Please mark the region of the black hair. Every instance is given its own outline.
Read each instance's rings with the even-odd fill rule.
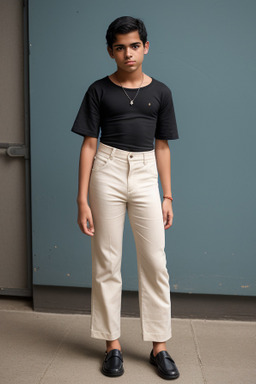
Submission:
[[[142,20],[134,18],[130,16],[123,16],[114,20],[109,26],[106,34],[106,38],[108,47],[112,48],[113,44],[116,40],[116,35],[119,34],[126,34],[134,31],[138,31],[140,38],[140,39],[143,43],[144,47],[147,40],[147,33],[146,28]]]

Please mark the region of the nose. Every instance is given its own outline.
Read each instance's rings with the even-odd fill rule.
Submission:
[[[126,48],[125,54],[126,56],[126,58],[131,58],[132,54],[131,50],[129,49],[131,48]]]

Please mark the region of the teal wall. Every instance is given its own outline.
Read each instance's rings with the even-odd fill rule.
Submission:
[[[78,161],[82,138],[70,132],[71,127],[87,87],[95,80],[115,71],[115,65],[106,53],[105,36],[106,28],[113,19],[124,14],[143,18],[149,32],[150,50],[144,61],[144,72],[166,83],[172,90],[180,136],[180,140],[169,143],[172,155],[172,181],[174,200],[174,226],[166,232],[166,251],[171,281],[171,290],[179,292],[245,295],[256,295],[255,272],[256,268],[255,213],[256,182],[255,178],[256,108],[256,79],[255,75],[256,63],[256,2],[252,0],[225,0],[221,1],[199,0],[132,0],[125,2],[117,0],[43,0],[29,0],[31,126],[33,259],[34,284],[85,287],[91,287],[91,268],[90,239],[81,233],[76,223],[76,204]],[[136,252],[128,218],[125,224],[123,262],[123,288],[127,290],[137,290]]]

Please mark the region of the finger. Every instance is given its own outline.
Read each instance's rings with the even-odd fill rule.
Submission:
[[[165,227],[165,229],[167,229],[171,227],[173,222],[173,214],[172,216],[169,212],[167,216],[167,221]]]
[[[164,228],[166,230],[170,228],[172,226],[170,224],[166,224]]]
[[[90,232],[92,231],[88,228],[85,229],[85,234],[91,236],[91,237],[94,236],[94,232]]]
[[[94,232],[91,231],[90,228],[89,228],[86,226],[85,226],[83,231],[84,233],[85,234],[92,237],[93,235],[94,237]]]
[[[88,226],[89,224],[88,230],[92,233],[96,232],[95,231],[92,217],[89,217],[88,220]]]
[[[168,220],[167,216],[167,212],[163,210],[163,221],[164,227],[167,223],[167,219]]]
[[[80,222],[78,223],[80,228],[83,233],[87,235],[92,236],[95,234],[89,230],[91,229],[87,227],[87,221],[86,223],[84,222]]]

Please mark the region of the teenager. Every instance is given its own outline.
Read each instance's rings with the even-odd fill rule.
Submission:
[[[119,376],[124,373],[122,352],[119,340],[120,334],[120,314],[122,283],[121,274],[122,241],[125,216],[127,210],[136,245],[138,271],[141,324],[143,340],[154,342],[149,361],[157,366],[159,375],[166,379],[176,379],[179,375],[178,369],[166,349],[166,341],[171,338],[171,311],[169,277],[166,266],[165,241],[165,230],[171,227],[173,220],[170,154],[168,140],[178,139],[178,135],[171,92],[166,85],[143,73],[142,68],[143,60],[149,49],[146,28],[141,20],[126,16],[114,20],[109,26],[106,36],[108,53],[118,66],[116,72],[93,83],[86,92],[71,131],[84,136],[80,157],[79,171],[78,206],[78,223],[82,232],[91,237],[92,269],[91,337],[106,340],[106,350],[101,372],[108,376]],[[160,176],[163,193],[163,202],[161,202],[159,191],[158,176]],[[96,144],[101,128],[101,134],[98,149]]]

